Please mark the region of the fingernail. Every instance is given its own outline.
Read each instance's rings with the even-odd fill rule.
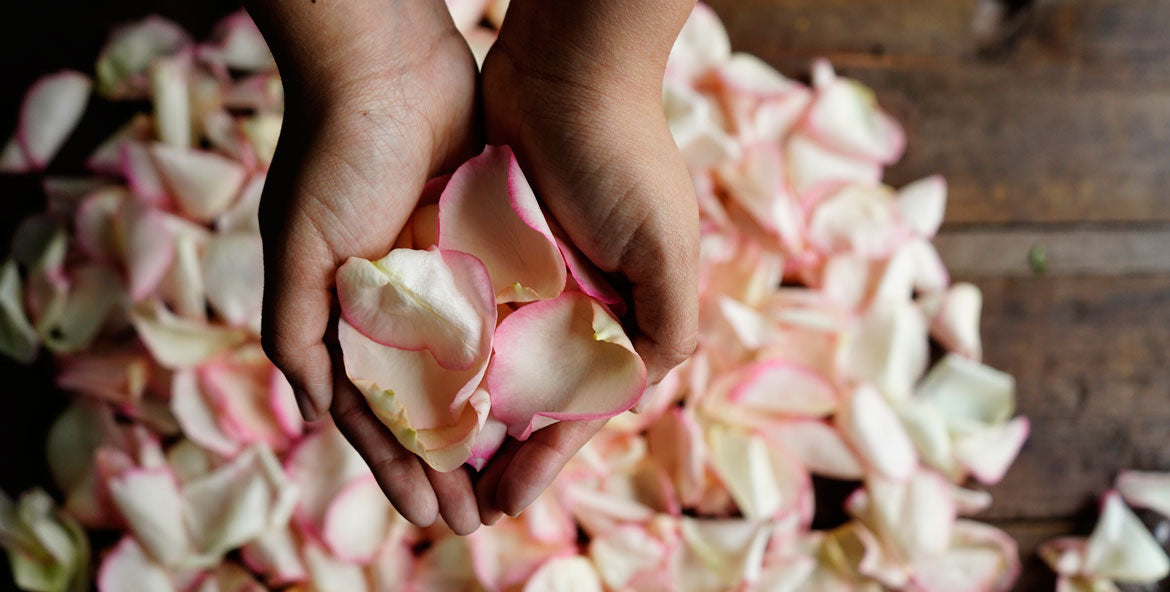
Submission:
[[[503,515],[502,511],[496,510],[491,510],[486,512],[481,512],[481,518],[484,525],[491,526],[498,522]]]
[[[312,422],[318,419],[318,413],[306,390],[298,388],[294,390],[295,399],[301,414],[305,421]]]

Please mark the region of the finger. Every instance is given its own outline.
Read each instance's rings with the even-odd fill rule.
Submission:
[[[450,529],[458,535],[462,536],[474,532],[480,524],[480,517],[476,504],[476,500],[469,474],[462,466],[450,472],[439,472],[426,465],[424,470],[437,497],[439,512]]]
[[[490,526],[500,519],[503,514],[497,501],[497,492],[501,477],[518,450],[520,445],[518,441],[508,438],[476,478],[475,486],[476,500],[478,509],[482,523]]]
[[[516,516],[532,503],[552,482],[564,466],[588,440],[604,426],[605,420],[587,421],[563,421],[535,432],[522,443],[500,478],[496,497],[501,510],[511,516]]]
[[[338,428],[368,464],[381,488],[393,506],[405,519],[419,527],[429,526],[437,517],[439,505],[434,491],[416,456],[403,448],[389,431],[369,410],[361,394],[348,382],[343,373],[338,373],[340,377],[334,386],[334,397],[331,411]]]

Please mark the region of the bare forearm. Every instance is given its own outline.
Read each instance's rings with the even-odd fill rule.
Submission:
[[[424,51],[440,36],[454,31],[443,0],[245,0],[245,5],[271,47],[285,81],[306,88],[321,85],[343,84],[357,78],[378,75],[395,67],[396,57]]]
[[[608,73],[619,72],[633,76],[655,78],[660,77],[673,43],[695,4],[695,0],[593,0],[585,2],[578,0],[512,0],[501,34],[501,39],[527,48],[513,51],[529,53],[532,60],[555,62],[557,67],[595,68]]]

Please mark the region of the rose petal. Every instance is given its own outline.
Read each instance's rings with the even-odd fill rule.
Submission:
[[[460,371],[443,369],[428,352],[403,350],[379,344],[367,338],[342,319],[337,327],[347,375],[363,394],[374,413],[392,432],[403,446],[421,456],[427,463],[440,472],[453,470],[471,458],[473,444],[480,427],[480,417],[487,414],[486,393],[481,392],[478,398],[473,394],[485,371],[486,357],[478,367]]]
[[[700,3],[694,8],[679,34],[671,50],[667,66],[668,77],[680,80],[689,81],[699,77],[711,68],[725,61],[731,55],[730,42],[727,32],[717,14],[710,7]]]
[[[528,579],[523,588],[523,592],[602,592],[603,588],[597,572],[588,559],[578,556],[571,557],[555,558],[545,563]]]
[[[729,402],[745,407],[752,413],[758,413],[820,417],[830,414],[838,407],[838,396],[833,385],[809,368],[783,360],[774,360],[757,363],[744,369],[745,379],[733,388],[728,398]]]
[[[427,349],[441,367],[457,370],[473,368],[482,362],[490,349],[496,311],[486,270],[473,256],[454,251],[396,249],[376,262],[351,257],[337,272],[338,299],[345,319],[364,335],[374,341],[397,349],[415,351]]]
[[[142,592],[173,592],[175,588],[167,571],[145,554],[141,546],[130,536],[124,536],[113,549],[103,560],[97,576],[97,587],[100,592],[121,592],[127,590],[134,590]]]
[[[827,188],[841,183],[876,183],[881,179],[882,171],[881,165],[868,160],[851,157],[834,152],[823,146],[805,134],[797,132],[791,135],[786,145],[787,164],[790,184],[796,194],[803,199]]]
[[[321,545],[311,540],[307,540],[302,548],[303,555],[311,577],[311,582],[314,590],[321,592],[368,592],[369,584],[364,571],[360,566],[348,563],[330,555]]]
[[[917,459],[912,443],[897,417],[883,398],[872,387],[861,386],[848,397],[844,406],[835,418],[839,428],[870,467],[891,479],[900,480],[908,478],[914,472]]]
[[[149,85],[145,78],[144,73],[155,58],[177,54],[192,42],[183,28],[170,21],[157,16],[150,16],[137,22],[115,29],[98,56],[96,69],[99,91],[110,98],[143,98],[147,96]]]
[[[183,501],[174,476],[168,468],[140,469],[134,468],[110,479],[108,486],[113,502],[125,519],[130,530],[156,560],[165,565],[174,565],[185,557],[190,547],[183,519]]]
[[[824,422],[813,420],[788,420],[774,423],[764,428],[762,432],[765,438],[782,446],[789,451],[812,472],[832,478],[846,480],[857,480],[863,476],[863,469],[856,453],[845,441],[839,432]]]
[[[565,263],[534,193],[509,148],[488,146],[482,154],[468,161],[457,170],[443,191],[439,204],[439,247],[445,249],[462,251],[477,257],[484,263],[491,278],[497,302],[523,302],[553,298],[563,290],[565,282]]]
[[[216,236],[205,247],[202,264],[208,302],[229,325],[248,328],[259,335],[263,284],[263,252],[259,234],[251,232],[235,232]]]
[[[358,477],[371,474],[368,467],[359,455],[334,426],[312,432],[300,441],[285,459],[285,469],[289,479],[298,487],[299,493],[295,515],[299,524],[315,533],[320,533],[326,512],[333,499],[344,486]]]
[[[36,170],[44,169],[58,152],[82,117],[92,88],[91,79],[80,72],[66,70],[39,78],[29,89],[22,104],[16,136],[27,157],[29,168]]]
[[[983,299],[979,288],[969,283],[959,283],[952,286],[942,298],[939,309],[931,320],[931,333],[947,349],[978,362],[982,359],[982,343],[980,335],[980,323]]]
[[[200,48],[200,57],[218,62],[231,69],[245,72],[271,70],[275,69],[276,65],[273,56],[255,24],[245,11],[240,10],[225,17],[215,26],[212,35],[213,42]]]
[[[136,302],[141,302],[152,294],[167,273],[175,257],[175,240],[163,214],[151,206],[132,199],[123,199],[114,219],[114,230],[120,250],[120,254],[128,279],[130,298]]]
[[[1156,582],[1170,574],[1170,561],[1162,547],[1132,511],[1126,506],[1119,493],[1111,490],[1104,498],[1101,516],[1086,545],[1084,569],[1087,573],[1102,576],[1119,582],[1141,584]]]
[[[918,386],[916,398],[936,404],[943,413],[950,428],[959,433],[977,430],[988,424],[995,424],[1003,422],[1010,418],[1015,409],[1015,382],[1011,375],[955,354],[948,354],[934,366]]]
[[[985,484],[994,484],[1001,481],[1025,442],[1030,432],[1030,424],[1027,418],[1018,417],[1008,422],[987,427],[960,437],[955,443],[955,457],[976,479]]]
[[[494,416],[488,415],[471,445],[471,455],[467,462],[471,466],[477,471],[482,470],[498,450],[502,444],[507,434],[507,425]]]
[[[186,149],[192,146],[193,137],[191,95],[189,72],[191,65],[190,55],[181,54],[171,57],[160,58],[151,62],[148,71],[151,87],[151,94],[154,110],[154,124],[159,140],[165,144],[180,149]]]
[[[373,475],[363,475],[346,484],[333,499],[325,512],[322,530],[322,540],[335,556],[344,561],[357,564],[366,564],[374,558],[387,535],[392,522],[397,516]]]
[[[150,115],[139,113],[98,146],[89,156],[86,161],[86,166],[90,171],[109,174],[120,174],[122,170],[122,155],[123,147],[127,141],[147,141],[153,132],[153,125]]]
[[[947,187],[945,179],[938,174],[906,185],[898,193],[896,201],[902,222],[912,232],[922,237],[933,239],[943,221],[946,203]]]
[[[288,527],[275,528],[250,541],[241,548],[241,558],[251,570],[265,575],[269,584],[278,586],[307,579],[308,573],[300,556],[296,541]]]
[[[57,353],[70,353],[86,349],[102,327],[109,315],[119,303],[123,296],[121,282],[109,269],[99,265],[89,264],[72,272],[67,289],[59,301],[51,305],[37,320],[36,327],[47,347]]]
[[[161,177],[185,214],[198,222],[209,222],[227,209],[242,187],[246,177],[246,171],[240,164],[217,154],[200,150],[176,147],[163,144],[155,144],[150,147],[150,153]]]
[[[879,108],[873,91],[856,81],[835,77],[832,81],[817,85],[815,98],[806,119],[806,126],[811,134],[826,145],[847,154],[884,164],[891,164],[900,158],[905,147],[905,135],[899,123]]]
[[[589,544],[589,554],[605,585],[612,589],[626,589],[627,583],[640,574],[659,568],[667,557],[667,550],[664,544],[642,527],[631,525],[623,525],[592,539]]]
[[[553,300],[537,302],[521,308],[505,319],[496,331],[494,359],[487,373],[488,390],[491,394],[493,413],[508,425],[510,435],[524,440],[542,419],[577,420],[611,417],[631,408],[641,395],[646,383],[646,369],[620,325],[602,306],[585,295],[568,292]]]
[[[216,326],[176,316],[158,302],[147,302],[131,311],[130,318],[140,338],[158,363],[167,368],[175,369],[193,367],[222,351],[229,349],[247,338],[247,334],[239,330]]]
[[[680,531],[688,552],[681,564],[690,568],[680,574],[679,581],[687,581],[687,577],[703,577],[695,571],[702,569],[719,589],[733,589],[741,583],[757,580],[761,570],[767,541],[772,529],[771,523],[736,519],[713,519],[702,520],[685,517],[679,521]]]
[[[887,301],[875,303],[861,320],[843,353],[846,371],[858,379],[869,381],[891,400],[906,400],[913,391],[915,382],[925,369],[929,357],[926,321],[919,310],[907,301]]]
[[[35,360],[40,346],[39,336],[27,317],[23,305],[23,295],[22,282],[15,261],[7,260],[0,268],[0,352],[22,363],[28,364]]]
[[[827,253],[851,252],[870,258],[882,257],[892,252],[896,246],[900,235],[892,193],[883,187],[851,184],[829,195],[818,203],[809,220],[808,235],[810,241],[820,250]]]

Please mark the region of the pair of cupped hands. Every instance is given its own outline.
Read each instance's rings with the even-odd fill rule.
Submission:
[[[334,278],[337,267],[351,256],[376,259],[386,254],[414,208],[427,179],[450,172],[489,143],[510,145],[547,210],[574,243],[596,266],[623,279],[631,286],[634,342],[654,383],[693,351],[697,329],[698,217],[690,177],[669,132],[661,102],[661,82],[671,46],[693,5],[693,0],[513,0],[499,36],[480,69],[441,0],[253,0],[247,4],[277,59],[287,99],[284,124],[263,194],[260,216],[265,252],[265,283],[262,336],[266,352],[292,383],[302,414],[311,421],[327,413],[367,462],[395,509],[410,522],[426,527],[440,515],[455,533],[466,534],[507,514],[516,515],[538,497],[572,456],[605,422],[562,422],[536,432],[524,442],[509,440],[482,471],[435,472],[400,445],[346,378],[335,336]]]

